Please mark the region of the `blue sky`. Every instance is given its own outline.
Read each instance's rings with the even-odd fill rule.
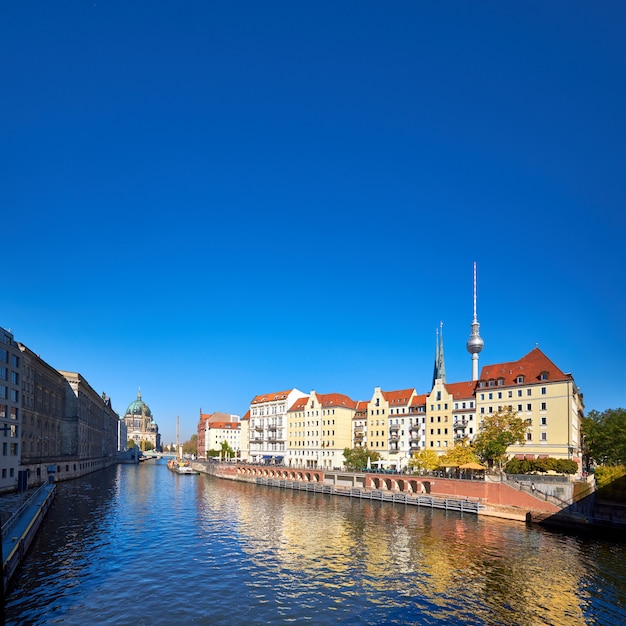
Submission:
[[[194,434],[200,409],[244,414],[256,394],[292,388],[370,399],[374,388],[430,390],[438,322],[443,321],[448,382],[471,380],[471,359],[465,348],[472,319],[472,263],[478,263],[478,315],[485,344],[480,366],[520,358],[537,345],[583,389],[587,410],[623,407],[626,367],[624,213],[626,193],[626,8],[622,2],[568,2],[270,1],[6,1],[0,5],[1,60],[0,195],[3,271],[0,323],[55,368],[79,371],[98,392],[106,391],[121,414],[140,388],[167,442],[175,440],[177,415],[183,441]]]

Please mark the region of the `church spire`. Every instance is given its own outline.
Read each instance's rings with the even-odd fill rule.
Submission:
[[[476,262],[474,262],[473,269],[473,320],[471,326],[471,335],[467,342],[467,349],[472,355],[472,381],[478,380],[478,364],[479,354],[484,346],[484,341],[480,336],[479,331],[480,325],[477,318],[477,310],[476,303],[477,299],[476,280]]]
[[[440,326],[436,332],[436,352],[433,376],[433,388],[437,379],[441,379],[445,385],[446,380],[446,376],[443,341],[443,322],[440,322]]]

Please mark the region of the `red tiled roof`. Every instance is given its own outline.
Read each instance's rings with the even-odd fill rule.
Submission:
[[[282,399],[286,399],[292,390],[285,391],[275,392],[272,393],[255,396],[251,402],[251,404],[255,404],[259,403],[276,401]]]
[[[241,425],[237,422],[209,422],[209,430],[215,429],[218,430],[222,429],[235,430],[239,430]]]
[[[241,419],[241,421],[245,421],[244,420],[248,421],[250,418],[250,411],[248,408],[248,410]]]
[[[540,374],[547,373],[547,381],[558,381],[571,380],[571,375],[565,373],[559,368],[537,347],[517,361],[485,366],[482,369],[480,379],[481,381],[504,379],[504,386],[514,385],[517,384],[517,377],[523,375],[525,383],[541,381]]]
[[[409,403],[411,395],[415,392],[415,388],[400,390],[392,391],[382,391],[382,394],[385,399],[391,405],[405,405]]]
[[[427,403],[428,394],[418,394],[420,395],[415,395],[412,400],[410,406],[413,407],[419,406],[423,406]]]
[[[308,402],[309,398],[309,396],[303,396],[305,397],[298,398],[294,403],[288,412],[303,410]]]
[[[357,403],[347,396],[348,395],[337,393],[331,393],[329,394],[316,394],[317,397],[323,408],[324,407],[343,406],[355,409]]]
[[[470,399],[474,397],[474,392],[478,381],[466,381],[468,382],[450,383],[445,384],[446,390],[452,395],[454,400],[465,399]]]

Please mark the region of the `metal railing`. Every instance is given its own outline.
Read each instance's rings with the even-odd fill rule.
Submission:
[[[279,480],[268,478],[257,478],[255,484],[260,485],[303,491],[329,494],[372,500],[400,503],[411,505],[477,514],[480,510],[484,510],[487,506],[478,498],[447,498],[421,494],[415,495],[402,492],[388,491],[375,489],[369,490],[356,487],[348,488],[337,487],[323,483],[319,483]]]
[[[35,499],[40,496],[48,485],[47,483],[43,483],[31,494],[25,494],[25,498],[26,498],[4,523],[2,523],[1,532],[2,539],[6,538],[11,530],[28,507],[32,505]]]

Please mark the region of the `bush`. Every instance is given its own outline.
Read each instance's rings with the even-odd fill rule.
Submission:
[[[512,459],[508,462],[505,468],[506,473],[511,474],[525,474],[538,472],[545,473],[552,471],[562,474],[575,474],[578,470],[578,466],[576,462],[568,459],[543,458],[534,460]]]

